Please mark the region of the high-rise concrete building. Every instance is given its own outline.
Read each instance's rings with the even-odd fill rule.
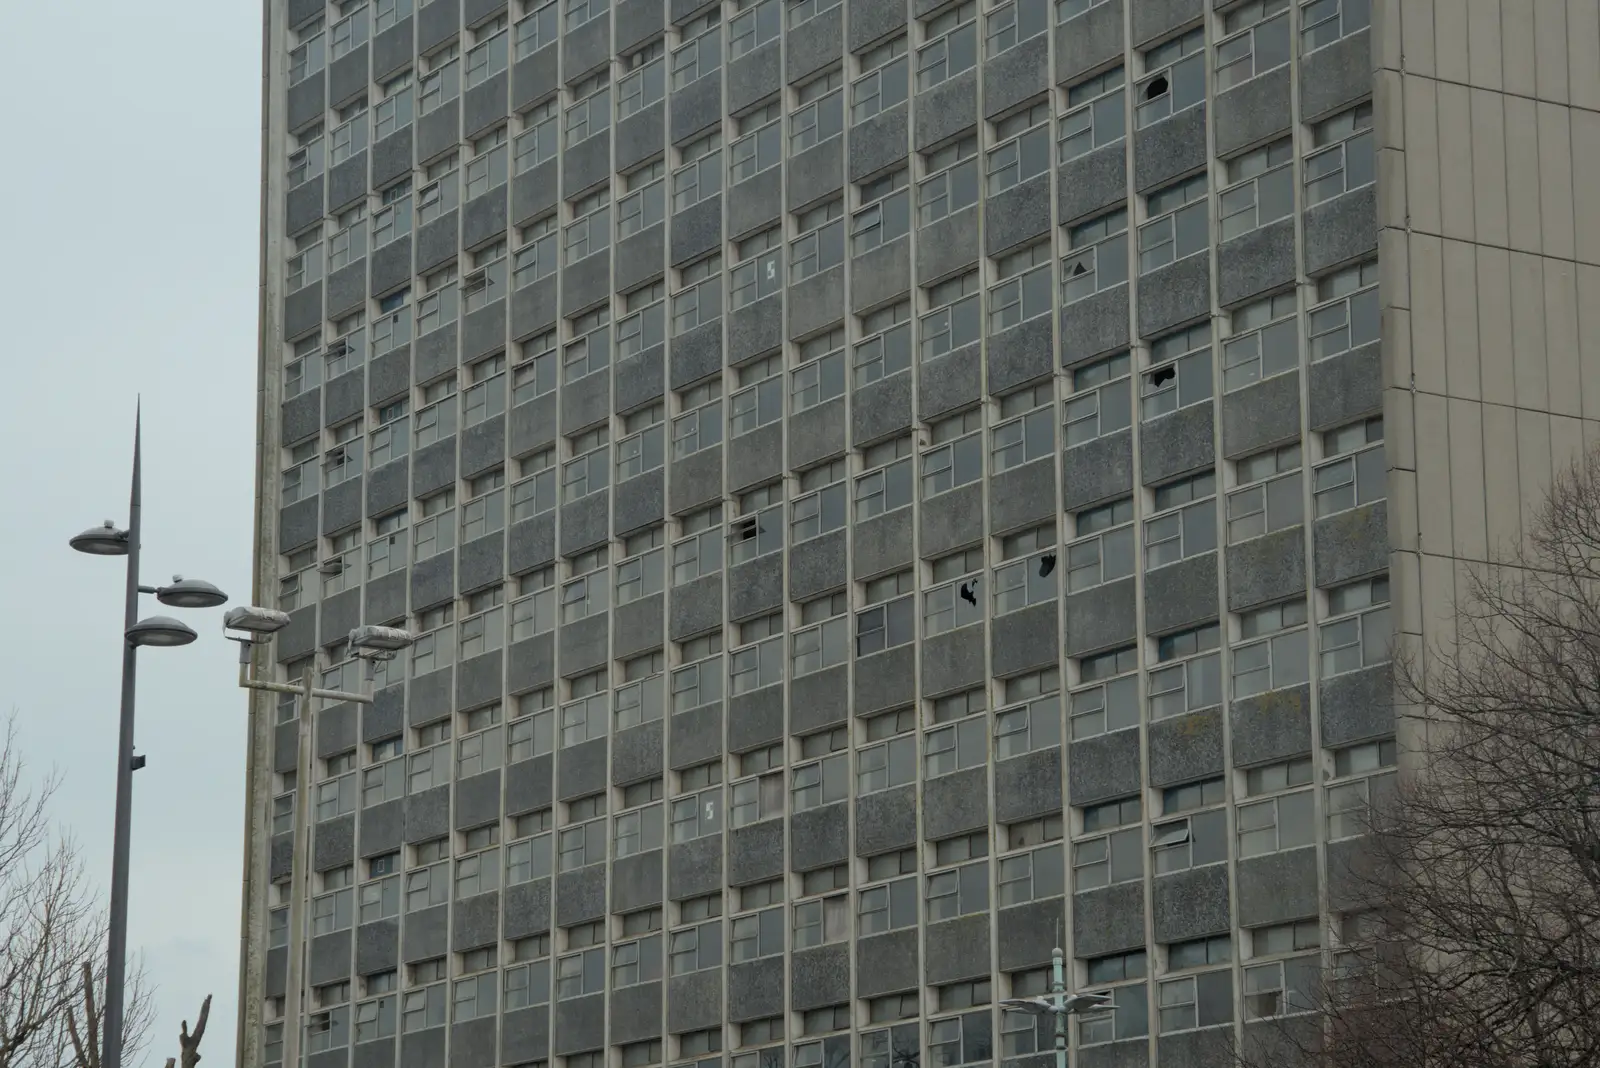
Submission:
[[[1110,990],[1117,1010],[1074,1023],[1077,1065],[1217,1065],[1265,1019],[1291,1013],[1361,919],[1339,876],[1366,800],[1388,788],[1402,760],[1389,663],[1392,634],[1419,650],[1445,640],[1462,570],[1513,546],[1551,473],[1600,432],[1600,12],[1598,0],[432,0],[270,0],[266,3],[258,599],[293,616],[257,670],[375,693],[374,704],[318,707],[303,769],[293,701],[254,703],[241,1024],[244,1065],[826,1068],[1051,1062],[1049,1026],[998,1011],[998,998],[1043,992],[1059,937],[1072,990]],[[358,623],[405,625],[417,644],[369,681],[343,644]]]

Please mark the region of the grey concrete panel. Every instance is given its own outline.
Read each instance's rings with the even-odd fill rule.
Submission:
[[[421,274],[455,257],[459,250],[459,210],[453,210],[419,227],[416,232],[416,270]]]
[[[990,942],[989,917],[986,912],[931,924],[925,928],[925,980],[928,985],[939,985],[960,980],[984,977],[990,974]]]
[[[1217,95],[1215,99],[1215,152],[1220,157],[1227,157],[1243,150],[1261,145],[1290,132],[1292,125],[1290,109],[1290,66],[1285,64]]]
[[[1370,29],[1362,29],[1327,46],[1301,55],[1299,66],[1300,96],[1299,106],[1302,119],[1308,123],[1355,104],[1372,94],[1373,88]]]
[[[1321,1026],[1313,1013],[1300,1016],[1256,1022],[1247,1022],[1244,1026],[1242,1047],[1236,1062],[1303,1067],[1312,1063],[1313,1051],[1321,1050],[1322,1040]]]
[[[785,960],[781,957],[770,957],[731,966],[729,973],[729,993],[728,1018],[731,1023],[782,1015],[785,1011]]]
[[[558,313],[556,276],[551,276],[514,291],[511,296],[511,337],[515,339],[526,339],[555,325]]]
[[[763,484],[780,475],[784,469],[783,442],[783,422],[774,422],[730,440],[728,444],[727,485],[730,493],[735,493],[753,486]]]
[[[371,255],[370,292],[374,297],[384,295],[407,281],[411,277],[413,235],[408,234],[373,250]]]
[[[511,181],[511,212],[509,221],[514,225],[520,225],[552,209],[557,201],[558,161],[552,158],[523,173],[515,175]]]
[[[614,149],[614,165],[619,173],[629,170],[662,153],[666,143],[666,106],[664,101],[657,101],[618,123],[616,131]]]
[[[1309,429],[1316,431],[1334,428],[1357,419],[1382,412],[1383,385],[1381,343],[1376,342],[1311,364],[1309,368]]]
[[[496,1017],[485,1017],[452,1024],[450,1036],[450,1063],[453,1068],[491,1068],[495,1063],[498,1023]]]
[[[561,1001],[558,1010],[553,1014],[555,1019],[551,1047],[555,1054],[571,1054],[583,1051],[602,1049],[605,1042],[605,994],[595,994]]]
[[[552,879],[548,877],[506,887],[504,916],[505,914],[504,936],[510,940],[550,930],[552,910]]]
[[[347,929],[335,933],[312,938],[310,948],[306,981],[313,985],[321,985],[349,978],[353,933]]]
[[[845,398],[840,396],[795,414],[789,418],[788,453],[787,467],[797,470],[804,470],[825,459],[842,456],[848,449],[848,428]]]
[[[559,85],[559,47],[557,43],[551,43],[528,56],[516,61],[512,67],[512,108],[522,110],[554,93]]]
[[[984,237],[987,254],[994,257],[1049,233],[1052,199],[1050,177],[1048,171],[1001,193],[987,197],[984,204]]]
[[[1145,945],[1144,920],[1145,907],[1143,881],[1134,881],[1117,884],[1075,895],[1073,901],[1073,954],[1087,957],[1141,948]]]
[[[453,0],[434,0],[434,2],[422,5],[417,15],[417,54],[426,54],[458,32],[462,28],[460,4]]]
[[[782,819],[770,819],[733,829],[728,834],[729,873],[726,880],[730,885],[741,886],[779,876],[785,871],[784,852],[785,827]]]
[[[1246,233],[1218,247],[1218,300],[1224,307],[1232,306],[1293,284],[1295,275],[1294,217],[1287,217]]]
[[[555,924],[565,927],[594,920],[605,916],[607,904],[607,866],[598,863],[557,874],[555,895],[556,909]]]
[[[377,690],[372,704],[363,706],[361,712],[361,740],[366,743],[399,736],[403,733],[405,726],[405,686],[403,682],[397,682]]]
[[[983,487],[981,482],[975,482],[940,495],[924,502],[921,509],[921,553],[924,558],[934,559],[956,549],[977,544],[983,536]]]
[[[327,69],[329,88],[329,103],[331,107],[338,108],[348,103],[368,88],[369,80],[368,44],[363,43],[331,63]]]
[[[352,864],[355,851],[355,817],[352,813],[316,824],[312,859],[314,871],[325,871]]]
[[[847,667],[842,665],[800,677],[791,684],[789,733],[798,736],[843,723],[848,719],[850,711],[850,686]]]
[[[673,641],[681,641],[717,628],[722,623],[722,574],[718,572],[672,588],[669,595],[669,635]]]
[[[773,166],[728,188],[724,195],[727,202],[727,238],[734,241],[777,223],[781,218],[783,202],[781,198],[782,182],[782,167]]]
[[[848,164],[849,175],[852,182],[861,182],[875,175],[886,172],[908,158],[909,104],[901,103],[851,127]]]
[[[911,564],[914,559],[915,512],[909,508],[900,508],[858,523],[854,527],[854,563],[856,578],[864,579],[898,570]],[[843,573],[841,569],[835,573],[842,577]]]
[[[460,102],[458,98],[425,115],[421,115],[414,124],[417,159],[420,164],[426,164],[437,159],[455,147],[460,141]]]
[[[410,598],[413,609],[419,610],[451,599],[455,592],[454,551],[446,551],[415,565],[411,568],[411,585]]]
[[[330,213],[339,211],[365,195],[367,189],[368,153],[364,150],[352,157],[331,168],[328,173],[327,205]],[[363,89],[365,84],[363,73]]]
[[[784,558],[782,552],[768,554],[729,569],[729,602],[728,615],[730,620],[738,621],[765,614],[779,607],[783,600],[784,574]]]
[[[1236,459],[1266,448],[1296,440],[1300,437],[1299,373],[1291,370],[1224,395],[1222,399],[1222,434],[1224,453],[1227,458]]]
[[[1310,685],[1304,684],[1289,689],[1275,690],[1249,698],[1233,702],[1230,712],[1231,740],[1234,764],[1238,766],[1256,765],[1308,754],[1313,748],[1310,714]]]
[[[781,40],[776,38],[729,62],[727,76],[727,107],[730,114],[737,114],[751,108],[761,101],[777,93],[782,87],[782,68]]]
[[[859,53],[885,38],[903,31],[908,23],[908,14],[904,0],[854,0],[850,6],[849,45],[850,51]]]
[[[1037,35],[990,59],[983,66],[983,109],[986,118],[993,119],[1045,92],[1049,83],[1049,34]]]
[[[673,515],[680,515],[719,499],[723,493],[722,447],[716,446],[671,464],[668,481],[669,491],[669,508]]]
[[[613,734],[613,743],[611,780],[613,784],[626,785],[662,775],[665,727],[659,720]]]
[[[562,187],[564,197],[569,200],[605,180],[612,172],[609,128],[565,149],[560,156],[562,171]]]
[[[1055,665],[1059,657],[1060,640],[1058,618],[1060,605],[1054,600],[996,617],[991,624],[991,672],[995,677],[1002,678]]]
[[[1143,423],[1141,429],[1141,481],[1148,486],[1159,485],[1179,476],[1205,470],[1214,466],[1214,405],[1200,402]]]
[[[297,234],[319,221],[324,213],[324,177],[320,175],[289,191],[286,197],[285,231],[290,234]]]
[[[367,378],[368,402],[370,406],[378,406],[383,402],[399,397],[410,387],[410,350],[407,344],[369,361]]]
[[[844,4],[813,17],[784,35],[786,46],[786,77],[791,84],[797,83],[826,68],[840,63],[843,55],[843,40]],[[852,8],[852,23],[856,17]]]
[[[664,899],[664,868],[661,850],[651,850],[613,861],[613,875],[611,887],[611,912],[626,913],[647,907],[660,905]]]
[[[919,152],[925,152],[948,141],[973,128],[978,120],[978,94],[977,71],[974,67],[932,88],[914,95],[914,147]]]
[[[899,373],[855,390],[851,398],[851,441],[857,448],[910,430],[911,422],[913,377],[911,373]]]
[[[1148,773],[1150,785],[1159,788],[1222,774],[1224,770],[1223,717],[1221,708],[1215,708],[1152,722],[1148,728]]]
[[[456,900],[453,906],[454,912],[452,926],[452,948],[457,952],[494,944],[499,938],[499,892],[496,890]]]
[[[911,289],[911,266],[910,241],[903,239],[897,239],[852,259],[851,264],[849,306],[852,311],[861,314],[907,297]]]
[[[722,322],[720,318],[676,336],[671,341],[669,353],[670,387],[676,390],[697,382],[719,371],[723,363]]]
[[[1240,925],[1250,927],[1315,917],[1318,912],[1318,875],[1315,848],[1304,848],[1240,860],[1238,877]]]
[[[728,698],[728,746],[734,753],[763,747],[781,740],[784,734],[784,698],[782,685],[770,685]]]
[[[791,1008],[798,1013],[810,1009],[848,1002],[850,998],[850,946],[836,944],[803,950],[793,954],[791,959],[792,975]]]
[[[406,710],[409,724],[414,727],[434,722],[449,717],[452,708],[454,666],[447,666],[412,678]]]
[[[529,1059],[538,1060],[548,1059],[550,1046],[550,1012],[548,1006],[539,1006],[531,1008],[506,1012],[501,1016],[502,1042],[506,1056],[523,1063]]]
[[[1052,317],[1047,314],[1030,319],[988,339],[987,356],[987,391],[992,394],[1003,394],[1020,385],[1050,376],[1055,371],[1055,355]]]
[[[617,292],[629,291],[649,280],[662,276],[665,253],[665,223],[658,223],[621,241],[618,246],[615,285]]]
[[[663,397],[665,392],[665,344],[658,344],[615,364],[615,403],[618,411],[629,411]]]
[[[508,571],[512,574],[519,574],[553,560],[555,556],[555,534],[554,511],[512,525],[508,537]]]
[[[547,632],[511,646],[507,652],[507,692],[518,693],[554,681],[554,635]]]
[[[319,323],[323,319],[322,294],[322,282],[318,281],[289,294],[284,300],[283,327],[284,336],[293,336],[303,333]]]
[[[680,844],[674,844],[669,848],[668,895],[674,901],[716,891],[723,883],[723,839],[721,835],[713,835]]]
[[[674,266],[680,266],[716,249],[721,244],[722,224],[722,196],[717,194],[672,215],[671,223],[671,261]],[[705,326],[679,337],[686,337],[705,331]],[[673,339],[674,348],[680,343],[678,338]]]
[[[497,822],[501,815],[501,776],[499,767],[455,781],[454,822],[456,829],[470,829]]]
[[[276,881],[290,874],[292,867],[293,845],[293,834],[286,833],[274,837],[271,841],[269,849],[269,879]],[[294,770],[294,762],[290,760],[287,770]]]
[[[876,711],[904,706],[913,700],[915,692],[915,648],[909,644],[857,661],[854,682],[853,708],[858,715],[866,715]]]
[[[568,85],[572,85],[605,63],[611,55],[611,35],[610,14],[609,10],[573,29],[567,29],[561,35],[562,57],[562,78]]]
[[[505,421],[503,415],[496,415],[466,428],[460,433],[461,446],[460,472],[463,478],[475,476],[501,464],[506,454]],[[484,311],[498,310],[492,307]]]
[[[317,611],[313,605],[292,612],[289,625],[278,633],[274,652],[280,663],[313,651],[316,646]],[[280,537],[280,546],[288,547],[294,544]],[[295,765],[291,758],[286,767],[292,769]],[[313,541],[316,528],[313,524],[311,528]],[[315,519],[314,508],[309,517]]]
[[[438,786],[427,790],[407,796],[405,800],[405,837],[408,844],[424,841],[447,834],[450,830],[448,817],[450,801],[450,787]]]
[[[1373,184],[1352,191],[1306,209],[1303,215],[1304,252],[1305,270],[1309,275],[1316,275],[1351,261],[1377,254],[1377,186]]]
[[[607,301],[611,292],[611,254],[608,248],[566,267],[562,273],[561,307],[563,316],[571,317]]]
[[[414,18],[408,14],[404,18],[375,36],[372,41],[372,73],[374,81],[380,83],[409,63],[413,56]]]
[[[611,1033],[610,1043],[621,1044],[661,1038],[663,991],[663,983],[656,981],[612,990],[610,1001]]]
[[[1297,525],[1227,547],[1228,601],[1230,610],[1237,612],[1304,593],[1306,582],[1304,531],[1303,526]]]
[[[985,630],[980,623],[923,639],[922,690],[926,696],[935,696],[982,686],[987,677]]]
[[[626,55],[632,52],[639,46],[655,38],[664,30],[666,22],[666,7],[657,0],[621,0],[615,7],[615,34],[614,47],[618,54]]]
[[[353,750],[358,742],[357,706],[351,702],[342,702],[323,707],[316,716],[314,730],[314,752],[318,759],[325,759]],[[351,590],[340,596],[345,598],[349,594],[356,594],[359,598],[359,591]],[[341,632],[337,627],[326,632],[335,635]],[[326,616],[328,607],[325,602],[323,609]]]
[[[506,185],[501,184],[466,203],[462,209],[462,242],[465,247],[476,247],[496,236],[505,237],[508,223],[508,207]],[[502,306],[497,304],[490,307],[501,307],[500,315],[503,321],[504,312]]]
[[[389,620],[405,615],[408,601],[409,579],[406,570],[384,576],[367,583],[365,590],[365,618],[372,620]]]
[[[366,407],[366,395],[365,368],[358,368],[327,382],[325,389],[324,422],[328,426],[334,426],[359,413]],[[358,302],[364,300],[364,296],[358,296]]]
[[[919,414],[923,422],[930,422],[945,413],[968,407],[983,395],[983,364],[979,343],[973,343],[936,358],[923,361],[920,366],[919,383]]]
[[[500,580],[505,574],[503,563],[505,544],[505,536],[503,531],[496,532],[463,544],[460,549],[459,576],[459,589],[464,592],[479,590]]]
[[[1381,500],[1316,520],[1313,530],[1315,585],[1324,588],[1383,571],[1388,567],[1389,551],[1386,500]]]
[[[1012,532],[1053,518],[1057,512],[1057,481],[1054,457],[1045,457],[995,475],[991,481],[990,532],[996,535]]]
[[[1057,746],[1008,759],[995,761],[994,767],[995,821],[1001,824],[1008,824],[1035,817],[1062,811],[1062,753]]]
[[[481,134],[496,124],[504,121],[510,112],[508,100],[508,75],[503,71],[492,76],[480,85],[467,89],[463,97],[463,131],[466,138],[471,139]],[[506,190],[500,189],[498,195],[503,202]]]
[[[791,868],[797,871],[811,871],[847,861],[850,855],[849,810],[845,803],[841,802],[797,813],[791,817]]]
[[[1210,298],[1210,256],[1203,254],[1189,256],[1143,275],[1139,284],[1138,329],[1141,337],[1150,338],[1167,330],[1205,317],[1209,314]]]
[[[764,298],[731,313],[728,317],[728,364],[739,365],[755,357],[777,350],[783,342],[783,295],[779,293]]]
[[[459,350],[458,335],[459,319],[417,338],[414,347],[414,371],[416,379],[420,382],[430,381],[454,369],[459,362]]]
[[[371,148],[372,172],[373,188],[383,188],[410,171],[413,164],[414,148],[414,125],[409,124],[377,142]]]
[[[973,267],[978,262],[980,254],[978,208],[971,206],[919,229],[916,240],[916,281],[919,286],[927,287]]]
[[[1141,761],[1139,732],[1135,730],[1122,730],[1070,743],[1068,756],[1069,768],[1067,777],[1071,804],[1076,806],[1137,793],[1141,787]]]
[[[718,968],[672,977],[668,980],[667,997],[667,1025],[670,1032],[677,1033],[719,1026],[722,1018],[723,988],[723,972]]]
[[[680,144],[693,138],[720,121],[722,113],[721,70],[719,69],[672,93],[670,101],[670,134],[673,144]]]
[[[1205,12],[1205,0],[1138,0],[1132,7],[1132,45],[1141,49],[1160,38],[1167,36],[1201,18]]]
[[[1170,117],[1138,130],[1134,134],[1134,173],[1135,191],[1142,194],[1176,179],[1203,170],[1207,158],[1206,135],[1207,104],[1201,103]],[[1135,13],[1143,6],[1135,3]]]
[[[1122,646],[1133,642],[1137,637],[1136,594],[1133,577],[1129,577],[1069,596],[1065,608],[1065,649],[1068,657],[1077,657]]]
[[[1239,1062],[1233,1047],[1234,1033],[1232,1027],[1219,1027],[1159,1036],[1157,1041],[1158,1063],[1168,1065],[1181,1065],[1185,1068],[1227,1068]]]
[[[450,950],[447,939],[449,905],[440,905],[430,908],[407,913],[403,924],[402,939],[402,954],[405,961],[409,963],[443,955]]]
[[[399,923],[394,918],[361,925],[355,929],[355,966],[358,974],[365,975],[397,967],[399,963]]]
[[[1334,676],[1319,683],[1321,743],[1329,748],[1391,735],[1395,731],[1394,683],[1391,665],[1385,664]]]
[[[400,1047],[399,1068],[445,1068],[445,1054],[446,1028],[440,1027],[417,1031],[401,1036]],[[318,1066],[318,1068],[332,1068],[332,1066]]]
[[[614,655],[619,658],[626,658],[644,651],[661,647],[664,633],[664,594],[658,593],[617,607],[611,614],[613,625],[612,642]]]
[[[558,421],[556,393],[552,392],[511,408],[509,415],[508,452],[512,457],[524,457],[540,448],[554,443],[557,436]]]
[[[364,858],[379,855],[399,849],[403,842],[404,801],[398,799],[363,809],[360,814],[358,843],[360,856]]]
[[[843,324],[846,309],[844,268],[841,264],[790,286],[787,291],[789,310],[788,336],[798,339],[812,335],[834,324]],[[835,139],[828,144],[843,144],[842,139]]]
[[[1228,873],[1227,864],[1214,864],[1179,872],[1155,877],[1152,904],[1155,940],[1159,942],[1176,942],[1225,932],[1230,929]]]
[[[283,508],[280,513],[278,545],[281,551],[286,552],[311,543],[317,538],[319,530],[318,522],[318,499],[313,497]]]
[[[362,515],[362,480],[357,476],[323,493],[322,528],[324,533],[331,533],[342,530],[359,522]]]
[[[988,767],[979,766],[924,780],[922,801],[923,819],[923,836],[931,842],[955,835],[985,828],[989,824],[988,801]]]
[[[619,535],[631,532],[660,521],[664,515],[664,470],[659,468],[635,477],[617,485],[614,490],[615,497],[614,520],[615,530]]]
[[[558,797],[562,800],[588,796],[603,790],[607,784],[607,739],[597,738],[562,749],[559,753]],[[563,674],[568,670],[564,657],[561,664]]]
[[[1373,881],[1375,856],[1369,838],[1353,838],[1327,844],[1325,868],[1330,911],[1354,911],[1372,904],[1374,886]]]
[[[1123,0],[1110,0],[1090,8],[1082,14],[1055,26],[1056,83],[1063,86],[1069,86],[1081,80],[1086,75],[1121,60],[1124,52],[1124,17]]]
[[[288,89],[286,96],[286,127],[291,132],[298,132],[324,116],[326,105],[326,70],[311,75]]]
[[[561,507],[560,542],[561,555],[571,556],[607,540],[609,517],[609,494],[600,491]]]
[[[906,929],[859,939],[856,943],[857,997],[870,998],[882,994],[916,989],[920,984],[917,933],[916,929]]]
[[[998,911],[996,925],[998,941],[997,954],[1000,971],[1017,971],[1049,964],[1051,960],[1051,945],[1056,939],[1040,937],[1040,932],[1056,932],[1064,929],[1065,903],[1062,897],[1053,897]]]
[[[1122,430],[1067,450],[1063,453],[1062,506],[1064,511],[1070,512],[1129,494],[1134,486],[1131,430]]]
[[[906,786],[859,796],[856,800],[855,850],[858,856],[872,856],[913,845],[917,842],[917,802],[915,785]]]
[[[715,703],[670,716],[670,736],[669,749],[672,767],[677,770],[719,757],[723,751],[722,703]]]

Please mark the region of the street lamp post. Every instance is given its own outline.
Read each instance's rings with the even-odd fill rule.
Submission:
[[[90,555],[127,557],[126,571],[121,691],[115,803],[112,876],[104,1002],[102,1068],[121,1068],[131,827],[132,772],[144,766],[144,759],[134,754],[136,651],[139,646],[168,647],[188,644],[196,639],[195,631],[177,619],[160,615],[138,620],[138,598],[141,593],[155,594],[161,603],[175,607],[214,607],[225,603],[227,595],[210,583],[176,577],[170,587],[148,587],[139,583],[141,515],[141,424],[137,413],[127,530],[119,530],[109,520],[70,539],[70,547]]]
[[[288,921],[289,956],[286,983],[286,1012],[283,1065],[299,1065],[302,1009],[301,980],[303,966],[307,868],[305,858],[311,855],[305,813],[312,774],[313,698],[372,705],[373,695],[318,688],[313,685],[314,673],[309,669],[299,683],[279,683],[254,678],[251,672],[252,649],[267,642],[290,621],[287,613],[252,606],[233,609],[224,618],[225,634],[240,645],[239,685],[246,689],[297,696],[297,757],[292,833],[289,916]],[[347,646],[355,657],[370,662],[391,660],[414,641],[411,633],[395,628],[363,625],[350,633]]]
[[[1040,997],[1003,999],[1000,1003],[1002,1011],[1026,1012],[1038,1016],[1048,1015],[1053,1017],[1053,1031],[1056,1067],[1063,1068],[1067,1067],[1067,1020],[1070,1015],[1109,1008],[1111,1001],[1110,995],[1090,993],[1068,995],[1065,991],[1063,950],[1058,946],[1052,950],[1052,984],[1050,997]]]

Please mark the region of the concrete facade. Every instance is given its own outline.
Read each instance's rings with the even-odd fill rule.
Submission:
[[[1347,909],[1337,879],[1356,809],[1396,774],[1390,632],[1419,649],[1445,640],[1461,573],[1515,542],[1550,475],[1593,438],[1600,395],[1600,211],[1582,195],[1600,158],[1600,1],[1390,0],[1355,2],[1131,0],[942,4],[928,0],[266,2],[263,290],[257,597],[292,616],[257,670],[375,693],[374,704],[317,707],[304,769],[292,703],[254,701],[240,1021],[243,1065],[625,1068],[1052,1063],[1048,1028],[996,1010],[999,998],[1044,992],[1052,942],[1066,947],[1069,989],[1112,991],[1119,1011],[1072,1028],[1080,1065],[1221,1065],[1336,953]],[[342,644],[359,623],[406,626],[417,647],[370,679]]]

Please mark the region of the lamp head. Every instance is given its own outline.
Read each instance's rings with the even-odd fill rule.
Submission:
[[[175,574],[172,585],[158,588],[156,595],[160,602],[171,607],[186,608],[207,608],[216,607],[226,603],[227,595],[214,585],[203,580],[187,579]]]
[[[254,606],[239,606],[226,613],[223,623],[225,630],[243,631],[248,635],[250,641],[263,641],[289,624],[290,618],[286,612]]]
[[[128,555],[128,533],[117,528],[111,520],[105,520],[101,526],[89,528],[69,540],[69,545],[76,550],[90,555],[107,556],[117,556]]]
[[[404,629],[384,626],[367,625],[351,630],[348,641],[351,651],[358,657],[371,660],[392,660],[396,654],[413,644],[414,636]]]
[[[196,632],[181,621],[166,616],[151,616],[136,623],[126,631],[126,639],[135,646],[170,647],[189,644],[197,638]]]

